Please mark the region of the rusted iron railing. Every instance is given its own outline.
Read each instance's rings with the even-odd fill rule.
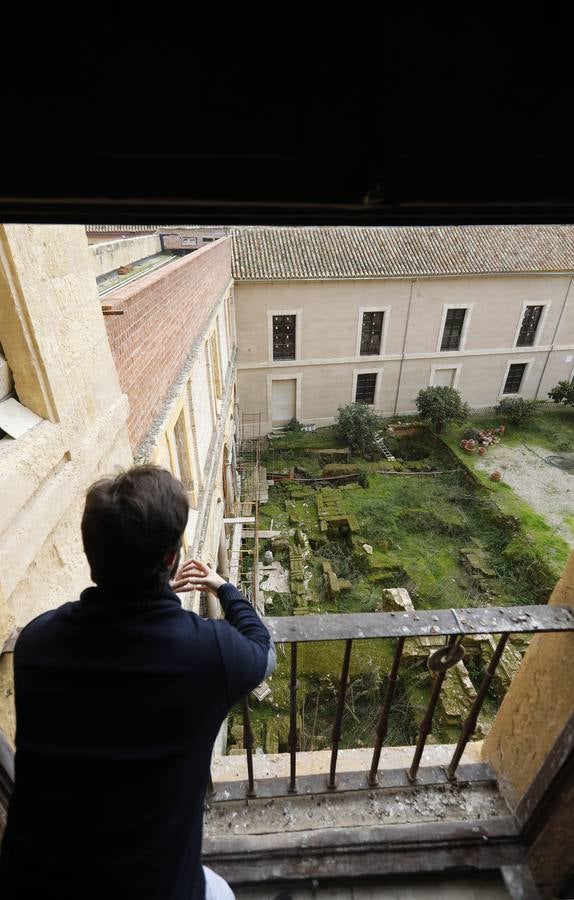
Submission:
[[[379,763],[386,736],[406,639],[444,636],[447,640],[446,645],[430,651],[428,666],[434,681],[428,705],[419,727],[419,735],[407,777],[412,783],[417,781],[419,768],[444,680],[449,669],[463,657],[462,639],[469,635],[487,634],[500,636],[486,669],[470,711],[462,726],[460,737],[446,771],[447,779],[453,780],[467,744],[473,735],[481,709],[507,642],[512,633],[574,632],[574,610],[566,606],[521,606],[516,607],[430,610],[406,612],[313,615],[267,619],[266,623],[275,643],[291,645],[290,666],[290,729],[289,738],[290,758],[289,793],[297,793],[297,763],[298,741],[297,718],[297,648],[299,643],[322,641],[345,641],[337,705],[332,734],[331,757],[326,786],[329,790],[337,790],[337,764],[353,642],[366,639],[398,639],[374,736],[374,748],[370,770],[365,773],[365,786],[373,787],[379,784],[381,775]],[[256,785],[253,769],[253,734],[250,723],[248,702],[244,700],[242,704],[244,720],[244,746],[246,751],[248,775],[246,796],[256,797]]]

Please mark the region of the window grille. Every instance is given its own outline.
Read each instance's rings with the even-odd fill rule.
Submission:
[[[296,315],[273,315],[273,360],[295,360],[295,351]]]
[[[359,374],[357,378],[355,398],[355,402],[360,403],[373,404],[374,402],[377,374]]]
[[[381,311],[363,313],[361,336],[360,355],[378,355],[380,354],[384,313]]]
[[[466,309],[449,309],[446,316],[441,344],[441,351],[458,350],[460,345],[462,331],[466,313]]]
[[[537,330],[541,317],[543,306],[527,306],[523,317],[517,341],[517,346],[533,346]]]
[[[507,376],[503,393],[508,394],[519,393],[523,378],[527,365],[525,362],[520,364],[511,364]]]

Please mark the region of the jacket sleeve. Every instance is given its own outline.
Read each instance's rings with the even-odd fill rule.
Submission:
[[[252,606],[232,584],[227,583],[219,589],[218,596],[225,614],[225,621],[214,621],[215,632],[226,674],[229,704],[231,707],[273,671],[275,663],[275,651],[267,629]]]

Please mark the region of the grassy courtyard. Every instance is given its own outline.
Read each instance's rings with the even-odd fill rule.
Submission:
[[[276,481],[260,511],[260,530],[276,535],[260,542],[260,558],[270,548],[287,573],[296,563],[304,569],[302,599],[293,590],[264,592],[268,615],[383,611],[385,588],[405,587],[416,608],[472,607],[543,603],[548,598],[568,554],[568,545],[537,511],[533,510],[503,482],[494,484],[458,446],[463,424],[439,438],[424,429],[387,441],[395,461],[344,460],[362,476],[323,481],[325,465],[334,459],[325,451],[342,447],[331,427],[311,433],[290,433],[269,444],[262,461]],[[338,642],[299,645],[299,744],[302,749],[319,749],[329,744],[343,649]],[[351,680],[343,725],[343,746],[372,746],[384,683],[393,651],[392,641],[355,641],[351,663]],[[412,743],[432,685],[424,656],[414,653],[403,662],[391,718],[388,743]],[[256,743],[269,752],[288,749],[288,656],[280,653],[278,669],[271,681],[273,697],[252,708]],[[543,416],[526,430],[508,429],[503,441],[509,448],[525,440],[552,450],[570,445],[573,418],[555,413],[548,424]],[[435,716],[432,740],[445,741],[456,738],[459,722],[444,709]],[[484,660],[470,647],[465,661],[474,688],[479,686]],[[485,733],[501,695],[493,689],[488,698],[479,733]],[[332,519],[349,527],[323,528],[321,523],[326,511],[336,512]],[[239,716],[232,718],[231,743],[240,741]],[[469,697],[460,696],[460,718],[468,711]],[[500,424],[481,420],[480,427]],[[344,589],[332,592],[333,581]],[[521,659],[518,649],[513,650],[515,661]],[[452,686],[454,700],[461,694]]]

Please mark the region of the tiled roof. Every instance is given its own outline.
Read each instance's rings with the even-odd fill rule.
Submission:
[[[481,226],[393,227],[277,227],[249,226],[228,228],[233,237],[232,273],[235,280],[338,279],[464,275],[574,272],[574,225],[486,225]]]

